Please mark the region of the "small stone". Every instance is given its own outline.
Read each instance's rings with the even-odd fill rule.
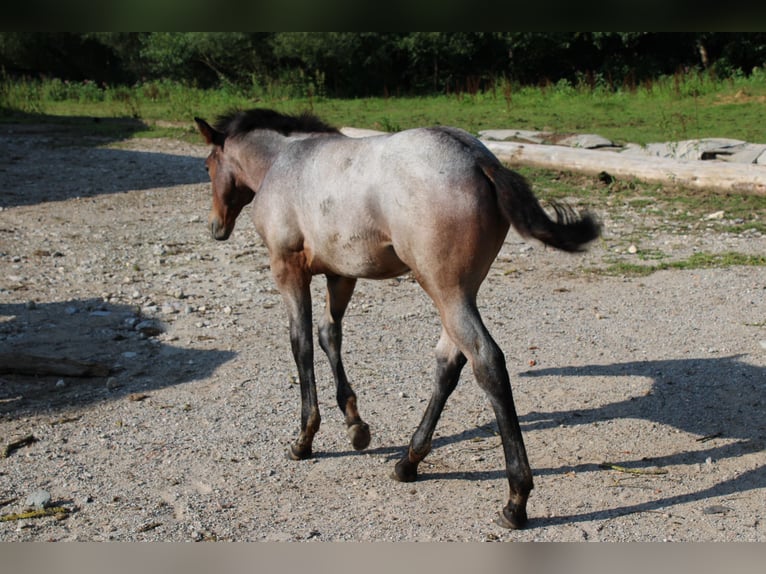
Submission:
[[[731,511],[731,508],[721,505],[715,504],[717,505],[713,505],[703,508],[703,514],[725,514]]]
[[[118,380],[114,377],[108,377],[106,381],[106,388],[110,390],[112,390],[119,387],[120,386]]]
[[[95,317],[107,317],[111,315],[111,311],[101,309],[97,310],[91,311],[89,315]]]
[[[628,247],[628,253],[632,254],[636,254],[638,251],[638,249],[636,245],[632,244]]]
[[[725,212],[721,210],[722,211],[718,211],[711,213],[704,218],[707,220],[720,220],[724,219],[725,215]]]
[[[172,303],[167,302],[169,303],[164,303],[161,308],[161,313],[166,315],[171,314],[175,314],[179,312],[179,309]]]
[[[153,337],[158,335],[163,332],[161,327],[155,322],[150,320],[140,321],[135,327],[135,330],[139,332],[146,337]]]
[[[39,490],[30,494],[27,498],[25,503],[28,508],[39,510],[43,509],[49,506],[51,501],[51,496],[49,492],[45,490]]]
[[[66,387],[66,383],[63,379],[59,379],[55,384],[56,388],[62,388]]]

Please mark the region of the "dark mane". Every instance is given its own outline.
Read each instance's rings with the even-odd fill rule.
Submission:
[[[273,130],[286,136],[296,133],[339,133],[338,129],[324,122],[312,114],[305,112],[299,115],[292,115],[284,114],[268,109],[253,109],[244,111],[236,111],[220,116],[217,120],[215,128],[223,133],[228,137],[241,135],[257,129],[264,129]]]

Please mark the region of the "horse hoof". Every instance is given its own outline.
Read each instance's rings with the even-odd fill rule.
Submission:
[[[312,456],[312,452],[311,447],[300,449],[294,445],[290,445],[286,452],[286,457],[290,460],[296,461],[308,459]]]
[[[521,529],[526,526],[528,519],[525,507],[512,507],[510,502],[498,515],[496,519],[497,524],[504,528],[511,529]]]
[[[371,437],[369,426],[363,422],[359,422],[348,427],[347,432],[354,450],[360,451],[365,449],[370,445]]]
[[[391,474],[391,478],[400,482],[414,482],[417,478],[417,465],[410,462],[408,458],[405,458],[401,460],[395,465],[394,470]]]

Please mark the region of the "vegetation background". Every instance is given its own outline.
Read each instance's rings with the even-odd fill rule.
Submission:
[[[701,69],[721,78],[748,73],[766,61],[766,33],[698,32],[672,33],[644,32],[415,32],[258,32],[254,33],[144,32],[59,33],[4,32],[0,34],[0,66],[8,76],[51,77],[74,82],[88,80],[98,85],[127,85],[154,80],[172,80],[203,88],[230,85],[263,93],[276,88],[300,97],[311,91],[318,95],[341,98],[487,91],[503,81],[524,85],[542,85],[566,81],[573,85],[633,89],[662,75]]]

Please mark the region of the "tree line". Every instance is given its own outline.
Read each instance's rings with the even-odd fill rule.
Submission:
[[[500,80],[522,85],[537,85],[564,80],[576,85],[601,86],[614,89],[634,87],[659,76],[701,70],[721,78],[747,73],[766,64],[766,33],[695,32],[677,33],[637,32],[565,32],[553,33],[523,32],[316,32],[194,33],[156,32],[47,33],[1,32],[0,37],[0,69],[6,77],[56,78],[67,81],[92,81],[100,85],[129,85],[163,78],[203,88],[227,85],[246,89],[277,84],[292,84],[331,97],[352,97],[469,92],[490,89]]]

